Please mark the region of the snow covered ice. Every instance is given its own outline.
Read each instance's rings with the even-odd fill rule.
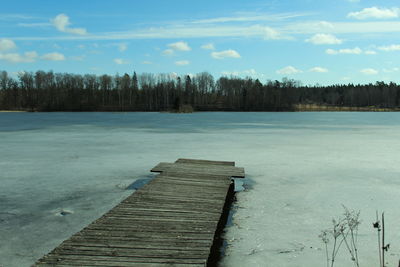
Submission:
[[[361,211],[361,223],[359,231],[359,250],[360,266],[378,266],[377,236],[372,224],[375,220],[375,210],[385,211],[386,239],[391,245],[386,256],[390,266],[396,266],[400,257],[400,211],[397,206],[400,201],[400,167],[398,156],[400,149],[400,113],[241,113],[206,112],[189,114],[151,113],[0,113],[0,266],[28,266],[70,236],[107,211],[133,192],[135,180],[151,177],[149,170],[161,161],[172,162],[179,158],[190,158],[235,161],[237,166],[245,168],[248,189],[237,194],[237,200],[232,225],[226,229],[227,248],[221,263],[222,267],[261,266],[325,266],[326,262],[323,244],[318,237],[321,231],[331,227],[331,219],[343,213],[342,204],[352,209]],[[342,247],[335,266],[353,266],[347,251]]]

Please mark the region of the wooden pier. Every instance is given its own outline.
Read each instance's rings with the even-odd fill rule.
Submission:
[[[183,159],[179,159],[174,163],[160,163],[150,171],[155,172],[161,172],[156,177],[101,217],[79,232],[69,238],[48,254],[38,260],[34,266],[181,266],[204,266],[211,265],[213,261],[213,255],[218,254],[218,247],[215,243],[218,234],[225,224],[223,217],[227,215],[227,205],[233,193],[233,185],[230,177],[244,177],[244,169],[236,167],[234,162]]]

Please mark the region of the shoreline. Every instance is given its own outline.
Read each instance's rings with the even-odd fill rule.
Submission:
[[[0,110],[0,113],[8,113],[23,112],[27,112],[29,111],[19,110]]]
[[[247,111],[237,110],[206,110],[208,111],[201,110],[197,111],[195,110],[185,111],[187,110],[181,111],[162,110],[158,111],[126,111],[114,110],[116,111],[108,110],[83,110],[79,111],[61,110],[54,111],[22,110],[0,110],[0,113],[22,113],[41,112],[45,113],[64,112],[76,113],[77,112],[107,112],[116,113],[139,112],[152,112],[169,113],[182,114],[202,112],[400,112],[400,107],[392,108],[384,108],[369,106],[371,107],[361,107],[339,106],[329,106],[309,104],[299,104],[293,106],[293,109],[273,111],[266,110],[264,111],[260,110],[254,111],[245,110]]]
[[[362,107],[340,106],[317,105],[315,104],[296,104],[298,105],[294,105],[294,111],[297,112],[396,112],[400,111],[400,108],[384,108],[372,106]]]

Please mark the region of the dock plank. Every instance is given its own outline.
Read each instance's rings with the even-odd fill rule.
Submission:
[[[221,161],[203,160],[190,159],[182,158],[181,158],[177,160],[176,159],[175,163],[189,163],[211,165],[220,165],[235,166],[235,162],[227,161]]]
[[[244,169],[235,167],[235,162],[225,161],[216,161],[180,158],[173,163],[160,163],[150,171],[155,172],[161,172],[155,178],[122,201],[118,205],[83,229],[66,240],[49,253],[37,261],[34,266],[169,266],[192,267],[207,266],[212,255],[217,232],[221,223],[221,219],[226,212],[225,208],[226,202],[233,190],[231,177],[244,177]]]
[[[184,173],[199,174],[223,175],[225,175],[232,177],[243,178],[244,176],[244,169],[238,167],[223,165],[208,165],[204,164],[186,163],[180,163],[178,164],[161,162],[150,171],[155,172],[162,172],[172,170],[178,172]]]

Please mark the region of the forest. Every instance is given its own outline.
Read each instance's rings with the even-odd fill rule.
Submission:
[[[14,78],[5,71],[0,71],[0,110],[47,111],[179,111],[182,107],[187,106],[197,111],[295,111],[297,107],[310,105],[340,107],[371,108],[397,109],[400,105],[400,86],[393,82],[389,83],[378,81],[373,84],[339,84],[328,86],[304,86],[300,81],[284,78],[280,81],[276,80],[268,80],[264,83],[252,78],[221,77],[216,80],[211,74],[204,72],[193,75],[159,74],[145,73],[141,74],[107,75],[56,73],[52,71],[21,72]]]

